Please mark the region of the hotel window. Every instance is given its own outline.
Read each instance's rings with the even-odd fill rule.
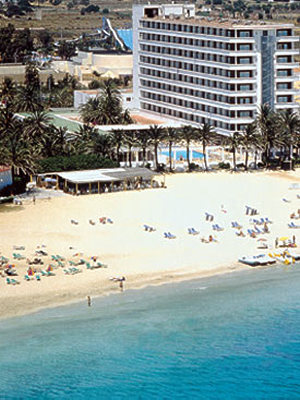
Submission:
[[[282,103],[286,103],[291,101],[290,96],[277,96],[277,102]]]
[[[252,103],[251,98],[252,97],[247,97],[243,98],[238,98],[238,103],[241,104],[250,104]]]
[[[289,71],[287,70],[278,70],[277,72],[277,76],[280,77],[284,77],[289,76]]]
[[[291,87],[290,83],[278,83],[277,85],[277,89],[279,90],[290,89]]]
[[[292,44],[290,43],[278,43],[277,45],[277,49],[280,50],[286,49],[290,49],[292,48]]]
[[[247,84],[243,85],[238,85],[238,90],[241,91],[248,91],[252,89],[251,85],[250,84]]]
[[[252,48],[251,44],[239,44],[238,46],[238,50],[241,51],[245,51],[252,50]]]
[[[279,37],[286,36],[290,36],[291,31],[289,30],[278,30],[277,32],[277,36]]]
[[[252,36],[251,32],[252,33],[251,31],[246,31],[246,30],[244,31],[238,31],[238,37],[250,37]]]
[[[285,63],[289,62],[289,58],[287,57],[277,57],[277,62],[280,63]]]
[[[241,57],[239,58],[238,59],[238,64],[250,64],[251,62],[251,58],[249,57]]]
[[[238,111],[238,117],[242,118],[243,117],[252,117],[252,111]]]
[[[251,71],[237,71],[237,74],[239,78],[244,78],[251,77]]]

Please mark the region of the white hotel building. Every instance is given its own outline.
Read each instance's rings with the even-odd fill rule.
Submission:
[[[295,42],[300,39],[293,34],[293,25],[289,24],[272,25],[256,22],[195,17],[195,6],[191,4],[145,5],[135,4],[133,8],[133,56],[133,84],[135,107],[159,115],[181,120],[190,124],[201,124],[208,121],[219,133],[227,135],[237,131],[243,131],[247,125],[253,121],[260,105],[266,103],[276,110],[291,109],[296,110],[299,106],[294,100],[294,76],[293,69],[298,66],[293,59],[297,52],[294,47]]]

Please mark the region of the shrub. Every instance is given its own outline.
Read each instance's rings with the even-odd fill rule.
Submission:
[[[229,162],[225,163],[226,162],[220,162],[218,165],[219,168],[222,169],[230,169],[230,164]]]
[[[66,156],[59,156],[42,159],[39,163],[38,168],[38,173],[55,172],[69,171],[76,170],[82,170],[104,168],[113,168],[118,167],[117,162],[100,156],[96,154],[91,154],[89,155],[85,154],[80,155],[76,155],[68,157]]]

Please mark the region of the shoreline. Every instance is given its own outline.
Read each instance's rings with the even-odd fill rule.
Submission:
[[[159,189],[111,193],[104,195],[78,196],[58,196],[45,200],[36,200],[36,204],[27,201],[21,208],[16,207],[0,213],[0,256],[6,256],[16,267],[21,285],[8,285],[5,278],[0,278],[0,320],[28,314],[45,308],[61,306],[82,301],[88,296],[99,297],[120,292],[119,283],[110,281],[111,277],[126,277],[125,290],[135,289],[207,277],[251,268],[236,261],[242,256],[274,252],[275,238],[295,236],[297,244],[300,239],[299,230],[287,228],[291,213],[300,209],[300,202],[296,190],[289,190],[292,181],[300,183],[300,170],[293,172],[261,172],[257,174],[240,173],[236,174],[222,173],[206,174],[198,173],[167,176],[167,189]],[[25,260],[16,262],[12,256],[16,245],[27,249],[19,253],[33,260],[37,249],[45,249],[49,255],[42,258],[44,265],[38,267],[45,270],[52,261],[51,255],[59,254],[69,261],[79,261],[75,254],[81,253],[86,263],[94,256],[109,267],[91,270],[80,264],[83,272],[72,276],[64,274],[63,269],[69,267],[68,261],[64,261],[65,266],[54,269],[55,277],[42,277],[40,282],[34,281],[26,282],[24,276],[27,272],[28,265]],[[251,206],[259,211],[259,217],[268,217],[273,223],[269,225],[270,233],[263,233],[252,239],[246,231],[253,228],[253,216],[245,214],[245,206]],[[232,227],[232,220],[242,225],[243,237],[238,236],[238,230]],[[268,250],[259,250],[259,239],[268,244]],[[113,224],[103,224],[99,222],[102,217],[113,219]],[[164,232],[170,232],[177,237],[171,240],[164,238]],[[155,227],[155,232],[144,231],[143,224]],[[187,230],[194,227],[200,235],[190,235]],[[222,227],[222,231],[212,230],[215,223]],[[207,213],[214,216],[213,222],[206,219]],[[72,219],[78,220],[78,225],[70,224]],[[207,243],[210,235],[216,241]]]
[[[182,272],[174,271],[170,271],[162,276],[161,273],[156,276],[148,277],[148,279],[143,278],[131,281],[126,280],[124,293],[129,290],[138,291],[150,287],[158,287],[171,284],[197,280],[231,274],[239,272],[251,270],[253,268],[236,263],[226,267],[219,267],[213,270],[206,270],[199,272],[191,272],[183,274]],[[79,303],[86,303],[86,294],[78,295],[63,301],[62,298],[65,297],[65,293],[60,293],[61,301],[52,302],[54,301],[48,302],[49,298],[40,299],[43,303],[43,299],[47,303],[42,306],[27,308],[19,312],[8,313],[5,315],[0,315],[0,321],[2,322],[9,319],[17,318],[36,313],[44,310],[63,307]],[[100,299],[111,295],[122,294],[117,285],[115,288],[108,287],[100,292],[91,295],[92,299]],[[254,267],[257,269],[267,268],[265,267]]]

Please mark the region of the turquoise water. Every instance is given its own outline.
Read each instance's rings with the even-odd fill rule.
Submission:
[[[185,160],[187,159],[187,154],[186,150],[177,150],[176,153],[176,160],[180,160],[181,158]],[[202,153],[198,151],[192,150],[191,159],[202,159],[204,158],[203,153]],[[162,155],[169,156],[169,151],[166,151],[161,153]],[[172,150],[171,152],[171,156],[172,158],[174,157],[174,153]]]
[[[296,267],[273,267],[262,270],[252,270],[213,278],[130,291],[100,299],[94,299],[91,309],[84,303],[40,312],[32,315],[0,322],[0,399],[271,399],[300,399],[300,265]]]

